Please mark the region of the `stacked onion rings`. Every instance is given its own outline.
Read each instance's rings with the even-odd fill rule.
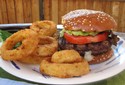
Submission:
[[[81,58],[81,57],[78,52],[77,52],[73,50],[62,50],[64,51],[55,52],[51,58],[47,58],[43,60],[42,61],[40,65],[40,69],[41,73],[52,76],[57,77],[63,78],[67,78],[77,76],[81,76],[88,73],[89,71],[89,66],[88,62]],[[65,55],[68,55],[66,58]],[[74,55],[75,53],[75,57]],[[64,53],[66,54],[63,54]]]
[[[56,24],[52,21],[46,20],[42,20],[44,21],[39,21],[32,23],[31,27],[30,25],[30,29],[31,29],[37,33],[38,34],[37,38],[38,36],[38,42],[37,49],[31,54],[24,58],[24,57],[18,60],[21,62],[29,64],[40,64],[41,61],[46,57],[51,57],[55,51],[56,52],[58,49],[58,43],[55,37],[57,31],[56,26]]]
[[[57,30],[56,28],[56,24],[54,22],[47,20],[42,21],[34,22],[30,27],[30,29],[27,29],[21,30],[13,34],[13,35],[6,39],[6,40],[2,46],[1,49],[1,55],[3,59],[8,60],[17,60],[24,63],[31,64],[39,64],[43,58],[47,57],[51,57],[53,53],[57,51],[58,47],[58,43],[56,39],[53,37],[55,34]],[[21,43],[20,47],[14,48],[16,44],[19,44],[17,43]]]
[[[18,60],[21,62],[29,64],[40,64],[43,59],[47,57],[50,57],[57,51],[58,47],[58,43],[56,39],[52,37],[46,36],[42,37],[42,36],[37,39],[39,39],[37,47],[35,51],[31,54],[27,56],[20,59]]]

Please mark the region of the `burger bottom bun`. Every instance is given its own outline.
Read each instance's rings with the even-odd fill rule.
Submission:
[[[111,48],[108,52],[95,56],[94,57],[92,61],[89,61],[89,64],[97,64],[105,61],[111,58],[113,54],[113,50]]]

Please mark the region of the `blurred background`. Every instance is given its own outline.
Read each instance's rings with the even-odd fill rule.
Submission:
[[[57,23],[57,24],[61,24],[61,17],[65,14],[72,10],[79,9],[91,9],[103,11],[109,14],[114,17],[114,18],[118,24],[117,30],[116,28],[115,31],[124,32],[125,32],[125,0],[0,0],[0,24],[15,23],[31,23],[40,20],[45,20],[43,19],[51,20]]]

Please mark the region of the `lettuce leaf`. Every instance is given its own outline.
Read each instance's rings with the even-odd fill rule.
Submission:
[[[8,37],[12,35],[13,34],[7,31],[1,30],[0,31],[0,42],[1,42],[5,41]]]
[[[88,36],[91,35],[89,36],[94,36],[98,34],[100,32],[86,32],[80,31],[68,30],[63,29],[60,33],[60,37],[64,37],[63,36],[65,32],[71,35],[78,36]]]
[[[0,42],[4,42],[8,37],[12,35],[13,34],[7,31],[1,30],[0,31]],[[21,45],[23,43],[19,42],[12,48],[15,49]]]

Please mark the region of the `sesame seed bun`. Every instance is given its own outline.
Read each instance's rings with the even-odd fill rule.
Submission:
[[[96,56],[94,56],[93,60],[89,61],[89,64],[97,64],[105,61],[111,58],[113,54],[113,50],[112,49],[107,52]]]
[[[62,17],[62,23],[65,29],[68,30],[79,30],[87,32],[95,31],[100,32],[107,30],[112,30],[116,28],[117,26],[117,24],[113,18],[114,17],[112,17],[109,15],[105,13],[100,11],[89,10],[83,9],[79,9],[81,10],[75,10],[68,13]]]

